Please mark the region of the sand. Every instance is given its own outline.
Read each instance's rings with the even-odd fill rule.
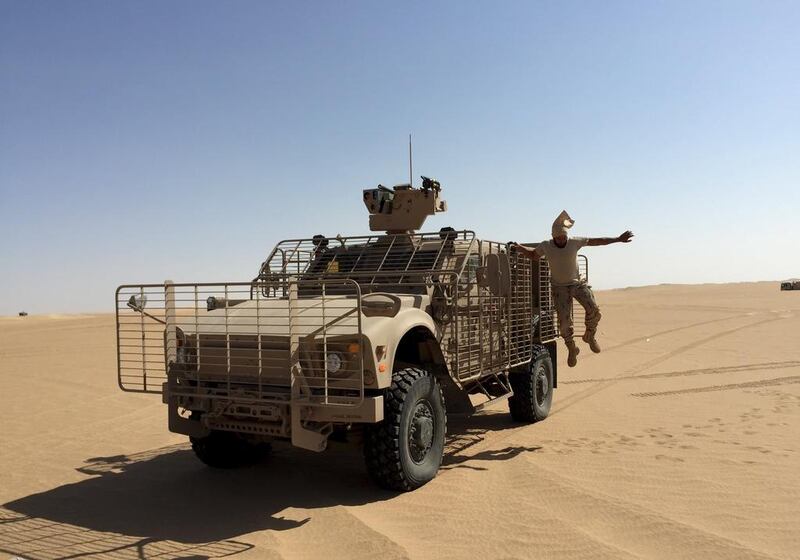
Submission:
[[[335,442],[324,455],[280,446],[264,463],[235,471],[213,471],[195,460],[183,437],[166,431],[166,411],[158,396],[126,394],[116,388],[113,316],[4,318],[0,326],[0,559],[107,558],[443,559],[472,558],[800,558],[800,292],[780,292],[774,283],[650,287],[597,292],[604,317],[599,331],[604,353],[595,356],[585,348],[575,369],[562,362],[551,416],[539,425],[513,425],[503,402],[470,419],[451,422],[447,456],[438,478],[416,492],[399,495],[375,489],[367,481],[358,448]]]

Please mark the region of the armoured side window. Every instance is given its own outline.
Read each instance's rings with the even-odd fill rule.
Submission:
[[[471,255],[468,260],[466,270],[467,268],[467,280],[469,284],[474,284],[477,280],[477,270],[480,265],[480,255]]]

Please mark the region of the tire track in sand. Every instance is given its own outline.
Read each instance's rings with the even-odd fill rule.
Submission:
[[[601,391],[624,379],[623,374],[634,375],[680,354],[712,341],[743,330],[780,320],[785,318],[771,311],[771,317],[762,320],[719,332],[685,345],[663,355],[643,363],[624,372],[621,376],[600,381],[595,385],[580,392],[567,399],[564,405],[560,404],[558,409],[550,412],[550,416],[557,414],[570,407],[582,401],[595,395]],[[472,442],[467,446],[479,452],[484,449],[495,447],[521,431],[530,427],[530,425],[522,425],[518,427],[506,430],[501,434],[483,434],[480,440]]]
[[[571,479],[543,466],[538,462],[530,460],[526,463],[536,471],[535,480],[543,482],[541,491],[552,496],[543,495],[543,500],[548,504],[550,514],[571,523],[575,522],[577,512],[583,512],[583,519],[578,515],[584,531],[599,540],[611,542],[636,556],[645,557],[738,558],[768,559],[777,557],[732,538],[709,529],[686,523],[666,515],[662,511],[626,500],[618,495],[612,495],[595,488],[588,488]],[[520,477],[531,478],[530,472],[519,473]],[[640,538],[644,532],[648,535],[646,539]],[[672,550],[670,554],[662,554],[666,550]]]
[[[800,367],[800,361],[785,361],[781,362],[769,362],[710,368],[705,368],[656,373],[641,375],[623,376],[612,378],[600,378],[576,379],[560,382],[563,384],[573,384],[596,383],[613,380],[631,380],[648,379],[665,378],[682,376],[746,372],[760,370],[768,370]]]
[[[631,396],[638,397],[653,397],[683,394],[690,394],[714,391],[719,391],[743,388],[756,388],[780,385],[800,383],[800,376],[788,376],[740,383],[716,385],[702,387],[674,390],[654,392],[647,392],[631,393]]]
[[[634,344],[645,341],[652,338],[697,327],[744,317],[753,316],[752,312],[748,312],[699,322],[681,326],[645,335],[624,341],[615,345],[610,346],[603,351],[608,352]]]
[[[774,312],[770,312],[771,317],[752,323],[725,330],[691,342],[625,371],[620,375],[600,382],[596,385],[579,392],[566,399],[564,403],[559,405],[558,409],[550,413],[551,416],[562,412],[588,398],[593,396],[627,377],[641,373],[674,357],[716,340],[730,335],[740,331],[753,328],[785,318]]]

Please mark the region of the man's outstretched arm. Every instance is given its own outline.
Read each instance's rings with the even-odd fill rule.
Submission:
[[[587,245],[590,246],[602,246],[611,244],[619,242],[626,243],[630,242],[634,236],[633,232],[628,230],[619,236],[615,238],[589,238]]]
[[[517,250],[523,255],[533,260],[538,260],[540,257],[535,248],[531,247],[527,247],[513,242],[509,242],[508,246]]]

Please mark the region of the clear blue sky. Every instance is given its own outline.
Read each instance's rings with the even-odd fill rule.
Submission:
[[[588,249],[595,288],[672,282],[689,283],[777,279],[800,274],[800,3],[796,2],[342,2],[37,2],[0,0],[0,314],[112,310],[114,287],[123,282],[250,280],[274,242],[286,237],[368,232],[361,188],[407,181],[407,133],[415,135],[415,171],[441,179],[451,212],[428,221],[428,230],[450,225],[496,240],[538,241],[548,236],[552,219],[565,207],[576,220],[575,235],[616,235],[629,227],[638,234],[633,244]]]

